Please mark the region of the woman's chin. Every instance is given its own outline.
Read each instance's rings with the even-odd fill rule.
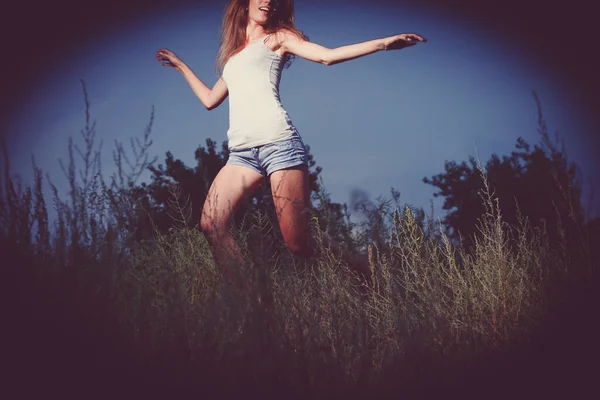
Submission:
[[[268,24],[269,20],[269,17],[267,16],[263,16],[256,18],[252,18],[253,21],[258,25],[264,26]]]

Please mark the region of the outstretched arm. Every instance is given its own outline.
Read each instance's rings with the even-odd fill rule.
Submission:
[[[156,57],[163,66],[168,66],[172,67],[182,74],[196,95],[208,110],[212,110],[220,105],[228,95],[228,89],[225,83],[221,77],[212,88],[213,89],[208,88],[194,73],[191,69],[172,52],[166,49],[162,49],[157,52]]]
[[[424,38],[414,33],[402,34],[340,47],[332,49],[307,41],[301,39],[296,35],[287,31],[283,32],[281,45],[284,52],[292,53],[308,60],[328,65],[332,65],[364,56],[382,50],[393,50],[411,46],[417,43],[426,41]]]

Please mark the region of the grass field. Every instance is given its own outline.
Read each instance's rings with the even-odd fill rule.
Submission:
[[[197,223],[189,220],[185,203],[175,208],[173,229],[166,233],[155,232],[150,239],[136,240],[132,233],[139,210],[126,184],[106,183],[94,172],[93,151],[88,150],[80,179],[75,177],[73,158],[66,170],[71,186],[70,200],[61,200],[55,189],[52,202],[56,218],[49,217],[40,169],[32,186],[19,187],[6,168],[2,183],[2,241],[4,260],[6,355],[12,366],[11,381],[23,396],[39,389],[44,393],[62,392],[84,398],[104,394],[113,397],[154,396],[216,393],[220,396],[258,394],[294,398],[361,397],[386,394],[410,398],[455,393],[476,393],[486,397],[524,397],[540,395],[562,379],[577,394],[590,371],[575,364],[575,357],[595,354],[586,341],[595,335],[588,297],[595,285],[595,266],[579,267],[582,257],[549,247],[544,226],[532,226],[524,216],[517,226],[506,225],[487,183],[481,197],[487,211],[481,217],[472,249],[450,240],[439,222],[429,218],[419,219],[410,207],[392,209],[381,213],[385,236],[377,245],[366,242],[355,250],[369,255],[370,284],[358,278],[341,258],[323,246],[319,258],[304,261],[286,250],[268,216],[254,211],[235,232],[246,262],[232,267],[240,286],[226,279]],[[316,217],[312,226],[317,239],[326,233]],[[526,385],[532,391],[510,392],[518,384]]]

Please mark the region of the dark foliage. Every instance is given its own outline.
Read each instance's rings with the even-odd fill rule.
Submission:
[[[598,236],[593,227],[598,224],[598,220],[590,220],[587,216],[583,205],[581,177],[576,164],[569,161],[565,149],[550,139],[546,124],[543,118],[539,101],[534,92],[535,99],[538,105],[538,129],[541,139],[540,143],[532,146],[522,138],[518,139],[513,152],[508,156],[499,157],[495,153],[484,166],[480,166],[478,161],[471,157],[468,162],[446,161],[444,172],[422,180],[438,189],[434,196],[444,196],[443,209],[448,211],[443,221],[450,236],[456,241],[462,241],[468,248],[473,245],[473,236],[476,232],[478,220],[485,211],[480,195],[483,185],[480,168],[485,172],[491,189],[498,200],[502,217],[509,226],[518,226],[519,218],[526,217],[535,226],[544,226],[548,235],[550,248],[559,249],[562,257],[578,255],[577,264],[589,264],[590,248],[589,241],[598,240]]]

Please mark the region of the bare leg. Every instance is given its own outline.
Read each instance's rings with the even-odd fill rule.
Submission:
[[[208,240],[214,248],[216,258],[231,278],[231,272],[228,268],[231,263],[240,265],[243,261],[239,248],[231,234],[230,229],[231,218],[243,200],[249,197],[252,193],[264,180],[264,176],[249,168],[236,165],[225,165],[218,173],[210,187],[203,209],[201,219],[201,228]]]
[[[305,257],[313,257],[316,249],[313,242],[309,229],[308,207],[310,203],[309,198],[308,171],[307,166],[303,165],[296,167],[277,171],[272,173],[270,179],[273,199],[278,220],[285,244],[294,253],[299,254]]]
[[[310,191],[308,179],[309,175],[307,165],[300,166],[273,172],[270,177],[273,199],[281,231],[285,242],[290,251],[305,257],[313,257],[318,256],[319,246],[310,233],[309,226],[308,210],[310,206]],[[348,264],[353,269],[368,280],[370,276],[366,259],[350,257],[342,251],[340,246],[334,241],[324,236],[324,245],[336,254],[342,257]]]

